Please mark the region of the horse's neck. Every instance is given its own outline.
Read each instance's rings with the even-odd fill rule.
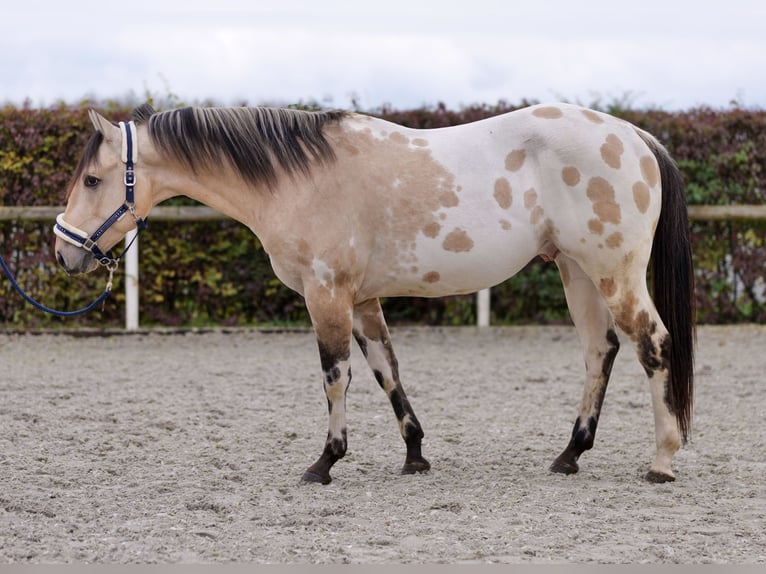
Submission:
[[[224,168],[216,174],[195,174],[188,170],[181,168],[166,169],[160,176],[154,198],[154,205],[173,197],[184,196],[199,202],[222,213],[254,230],[256,229],[259,211],[258,204],[267,198],[268,190],[255,190],[241,179]]]

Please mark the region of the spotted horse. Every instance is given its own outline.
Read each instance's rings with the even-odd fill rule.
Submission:
[[[550,470],[576,474],[580,455],[592,447],[613,361],[620,345],[616,326],[629,338],[647,375],[655,420],[656,456],[645,477],[654,483],[675,480],[671,459],[690,431],[693,394],[694,312],[693,280],[686,204],[681,175],[664,147],[653,136],[620,119],[571,104],[533,106],[473,123],[441,129],[415,130],[357,113],[266,108],[186,108],[156,113],[148,104],[135,109],[132,121],[115,124],[91,111],[94,132],[72,178],[65,211],[56,219],[56,258],[69,274],[88,272],[110,261],[108,250],[136,225],[142,226],[154,204],[183,194],[218,210],[247,226],[260,240],[280,281],[303,296],[315,331],[329,411],[329,429],[322,453],[303,475],[304,481],[330,483],[332,467],[347,450],[346,396],[351,378],[349,356],[354,338],[392,406],[407,449],[402,473],[426,472],[431,466],[420,451],[424,432],[405,393],[379,298],[399,296],[437,297],[476,291],[503,282],[538,255],[558,265],[571,316],[585,352],[585,386],[570,441]],[[645,278],[652,262],[653,300]]]

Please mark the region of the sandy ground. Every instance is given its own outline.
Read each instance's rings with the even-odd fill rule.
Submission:
[[[394,329],[392,333],[406,390],[426,432],[423,452],[433,465],[428,475],[399,476],[405,453],[391,409],[356,348],[353,357],[354,378],[349,395],[349,455],[335,466],[332,485],[301,484],[300,476],[321,451],[326,433],[326,407],[314,337],[308,332],[267,333],[254,330],[179,334],[153,333],[94,336],[0,334],[0,560],[4,562],[108,563],[231,562],[312,563],[455,562],[766,563],[766,326],[702,327],[699,334],[695,428],[692,440],[675,458],[676,483],[652,486],[642,480],[655,450],[647,383],[633,351],[625,342],[616,362],[594,450],[582,456],[580,474],[568,477],[548,473],[547,467],[567,443],[581,391],[583,364],[575,332],[569,327]]]

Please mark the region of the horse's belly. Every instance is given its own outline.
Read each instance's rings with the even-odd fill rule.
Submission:
[[[534,246],[527,241],[520,241],[517,247],[510,241],[493,241],[474,233],[475,240],[468,234],[457,233],[438,242],[427,239],[418,242],[415,248],[403,249],[396,258],[370,266],[359,294],[360,298],[405,296],[436,297],[474,292],[498,284],[521,270],[535,254]]]

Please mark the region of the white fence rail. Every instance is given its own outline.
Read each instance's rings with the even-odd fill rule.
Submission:
[[[727,205],[723,206],[689,206],[689,218],[695,220],[744,220],[761,221],[766,220],[766,205]],[[125,329],[130,330],[139,329],[139,241],[137,240],[125,258],[125,282],[126,296]],[[158,206],[153,209],[150,215],[151,221],[209,221],[227,219],[224,215],[217,211],[205,206]],[[64,207],[48,206],[23,207],[7,206],[0,206],[0,221],[11,220],[54,221],[56,216],[64,211]],[[490,288],[477,292],[477,325],[482,328],[490,325]],[[133,233],[126,236],[126,244],[132,239]]]

